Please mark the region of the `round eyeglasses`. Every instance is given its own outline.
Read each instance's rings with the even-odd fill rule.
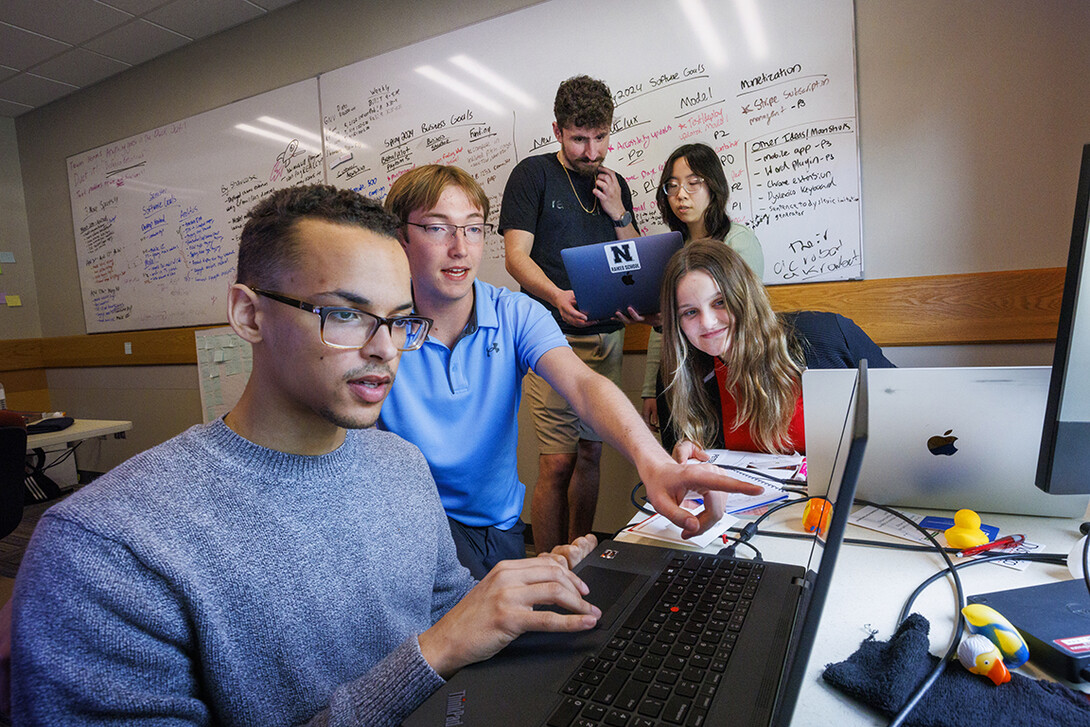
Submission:
[[[492,234],[495,228],[491,223],[472,223],[465,225],[457,225],[446,223],[434,223],[420,224],[406,221],[404,224],[422,229],[424,237],[431,242],[439,244],[445,244],[456,237],[457,231],[461,230],[467,243],[476,244],[482,244],[485,240],[487,235]]]
[[[682,188],[690,195],[695,193],[705,185],[705,179],[698,177],[692,177],[682,182],[674,179],[672,179],[662,185],[662,189],[668,197],[676,196]]]
[[[339,349],[361,349],[369,343],[381,326],[385,325],[397,350],[408,351],[419,349],[425,341],[433,321],[426,317],[411,315],[385,318],[356,308],[337,306],[315,306],[306,302],[276,293],[252,287],[254,293],[317,315],[320,319],[320,338],[325,345]]]

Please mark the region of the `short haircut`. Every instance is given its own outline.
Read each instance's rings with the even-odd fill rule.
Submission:
[[[729,188],[720,158],[712,148],[702,143],[685,144],[675,149],[666,162],[662,172],[660,183],[656,196],[656,202],[665,222],[671,230],[681,232],[686,239],[689,233],[688,226],[674,214],[663,186],[671,177],[674,164],[680,158],[685,158],[693,174],[704,179],[705,185],[709,192],[709,204],[704,214],[704,227],[706,236],[721,240],[725,238],[730,229],[731,222],[727,214],[727,204],[729,197]]]
[[[609,87],[603,82],[585,75],[570,77],[559,86],[554,101],[554,115],[556,123],[561,130],[571,127],[598,129],[612,127],[614,104]]]
[[[351,190],[340,189],[330,185],[315,184],[284,188],[274,191],[254,205],[246,215],[247,219],[240,238],[236,282],[257,287],[274,286],[282,270],[299,265],[300,261],[295,233],[298,222],[304,219],[314,219],[340,224],[357,226],[379,235],[397,239],[398,220],[384,210],[380,203]]]
[[[409,215],[415,210],[431,210],[436,206],[444,190],[450,185],[462,189],[469,200],[479,208],[487,221],[489,210],[489,200],[487,195],[472,175],[458,167],[432,164],[415,168],[401,175],[393,184],[386,198],[385,208],[403,224],[408,221]]]

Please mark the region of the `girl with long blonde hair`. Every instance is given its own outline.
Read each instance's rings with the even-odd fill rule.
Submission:
[[[801,379],[804,368],[837,368],[854,366],[865,357],[871,367],[891,367],[880,348],[851,320],[834,313],[807,311],[776,315],[762,283],[737,253],[714,238],[692,241],[670,259],[662,282],[663,360],[658,406],[664,446],[687,459],[696,449],[723,448],[771,452],[805,452]]]

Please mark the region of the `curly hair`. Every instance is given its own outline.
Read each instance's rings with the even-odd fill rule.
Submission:
[[[612,127],[614,104],[610,88],[603,82],[585,75],[570,77],[559,86],[554,101],[554,117],[557,125],[561,130],[572,127],[599,129]]]
[[[700,271],[710,276],[722,293],[725,307],[734,319],[730,347],[721,357],[727,368],[726,388],[738,404],[735,422],[721,424],[732,429],[747,424],[752,438],[763,450],[773,452],[793,451],[788,431],[800,391],[804,357],[794,332],[774,312],[765,289],[752,270],[736,252],[718,240],[703,238],[689,243],[672,257],[665,270],[661,291],[661,307],[663,319],[663,379],[673,422],[679,438],[689,439],[703,448],[711,447],[720,433],[721,411],[715,411],[703,385],[704,378],[713,371],[714,360],[693,347],[681,329],[676,296],[681,279],[691,272]]]
[[[730,229],[731,223],[726,211],[729,197],[729,188],[721,161],[713,149],[705,144],[695,143],[684,145],[674,150],[666,162],[663,169],[656,197],[656,201],[664,221],[672,231],[680,231],[687,238],[689,233],[688,226],[674,214],[665,191],[664,186],[671,177],[675,162],[680,158],[684,158],[695,176],[702,177],[709,192],[710,202],[704,214],[704,229],[708,237],[724,240]]]
[[[489,211],[489,198],[473,176],[459,167],[431,164],[412,169],[398,178],[391,187],[385,202],[385,208],[403,223],[407,221],[409,214],[415,210],[430,210],[434,208],[443,192],[449,186],[460,188],[465,193],[467,198],[479,208],[486,221]]]
[[[364,197],[355,191],[340,189],[330,185],[315,184],[289,187],[274,191],[254,205],[246,214],[247,220],[240,236],[236,282],[252,286],[269,287],[274,286],[277,275],[286,268],[297,266],[300,262],[295,236],[297,222],[303,219],[315,219],[341,224],[358,226],[379,235],[396,239],[399,221],[374,200]]]

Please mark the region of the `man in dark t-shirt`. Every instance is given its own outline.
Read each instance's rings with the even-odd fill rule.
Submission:
[[[559,253],[564,248],[638,236],[633,217],[631,192],[622,176],[602,166],[608,147],[614,107],[611,93],[604,82],[578,75],[560,84],[554,104],[553,132],[561,148],[556,152],[525,158],[513,170],[505,188],[499,226],[504,236],[507,270],[519,283],[523,291],[541,302],[553,313],[575,352],[591,367],[619,385],[624,331],[622,322],[612,319],[593,321],[579,310]],[[540,553],[568,540],[568,532],[588,532],[593,524],[599,481],[601,438],[578,418],[565,401],[532,371],[526,381],[539,443],[539,475],[532,498],[531,515],[535,545]]]

